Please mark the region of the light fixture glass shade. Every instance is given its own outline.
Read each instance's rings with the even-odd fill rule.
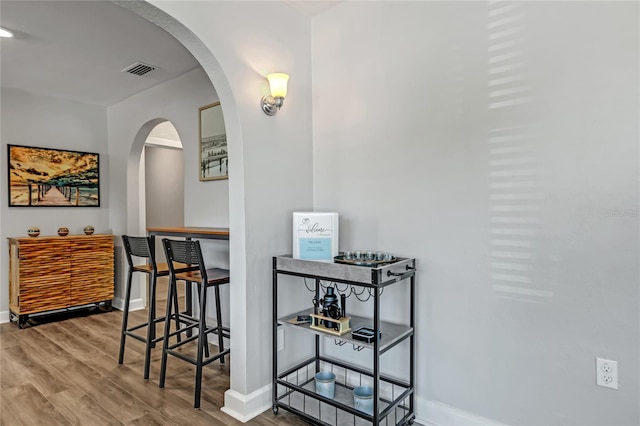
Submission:
[[[284,73],[272,73],[267,76],[270,86],[271,95],[275,98],[285,98],[287,94],[287,87],[289,75]]]
[[[0,37],[5,37],[10,38],[8,37],[13,37],[13,34],[9,31],[5,29],[0,27]]]

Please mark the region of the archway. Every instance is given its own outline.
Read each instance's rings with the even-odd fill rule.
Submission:
[[[244,183],[243,144],[237,102],[232,92],[230,84],[220,64],[209,49],[191,31],[162,11],[147,2],[114,1],[115,3],[128,9],[161,27],[184,45],[201,65],[217,93],[223,108],[229,155],[229,227],[230,231],[229,250],[229,267],[234,285],[230,286],[231,311],[230,324],[231,328],[238,331],[231,340],[231,351],[235,360],[231,364],[231,388],[241,392],[228,391],[234,393],[234,400],[242,401],[246,384],[246,335],[243,331],[246,327],[246,261]],[[127,161],[127,183],[126,226],[127,232],[140,235],[144,234],[144,225],[141,221],[141,214],[138,202],[139,192],[138,164],[144,141],[153,127],[165,119],[151,119],[142,126],[135,136]],[[229,414],[243,416],[256,409],[248,408],[225,410]],[[270,397],[270,390],[258,402],[260,412]]]

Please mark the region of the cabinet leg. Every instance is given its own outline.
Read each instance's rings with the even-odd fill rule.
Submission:
[[[18,315],[18,318],[17,325],[19,329],[23,329],[26,328],[27,323],[28,319],[28,315]]]

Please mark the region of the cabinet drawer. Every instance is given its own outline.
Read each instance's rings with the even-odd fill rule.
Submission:
[[[69,305],[70,295],[70,289],[69,285],[45,285],[40,287],[20,288],[19,309],[21,315],[45,311],[65,308]]]
[[[91,237],[87,237],[75,239],[70,243],[70,248],[74,255],[86,252],[100,253],[103,252],[113,252],[113,236],[93,236]]]
[[[48,275],[21,277],[20,288],[21,290],[34,289],[34,291],[41,291],[38,289],[45,288],[49,288],[63,286],[69,287],[70,277],[70,273],[64,274]]]
[[[71,287],[74,289],[81,289],[84,287],[91,285],[101,285],[105,287],[111,287],[113,290],[114,282],[114,275],[112,271],[108,272],[99,273],[95,272],[93,273],[73,275],[71,281]]]
[[[75,253],[71,260],[72,270],[76,272],[90,271],[94,269],[98,269],[113,268],[113,255],[102,253],[88,253],[79,255]]]
[[[19,258],[21,262],[33,259],[46,259],[57,258],[61,256],[69,257],[69,241],[62,239],[50,239],[36,240],[21,240],[19,244]]]
[[[57,279],[64,276],[69,277],[70,273],[70,267],[69,258],[60,256],[56,258],[42,259],[34,258],[36,259],[20,260],[18,268],[18,276],[21,283],[33,280],[41,280],[55,277]]]
[[[71,286],[70,297],[70,306],[80,305],[112,299],[114,295],[113,281],[110,283],[104,280],[91,280],[83,282],[82,284],[75,284]]]

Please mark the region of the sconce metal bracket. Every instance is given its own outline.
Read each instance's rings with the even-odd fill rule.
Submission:
[[[275,115],[278,110],[280,109],[284,102],[284,98],[278,97],[274,98],[272,95],[267,95],[262,97],[260,102],[262,110],[266,115],[271,116]]]
[[[277,111],[276,103],[274,98],[272,96],[268,95],[267,96],[263,96],[260,103],[263,111],[266,115],[271,116],[275,115]]]

